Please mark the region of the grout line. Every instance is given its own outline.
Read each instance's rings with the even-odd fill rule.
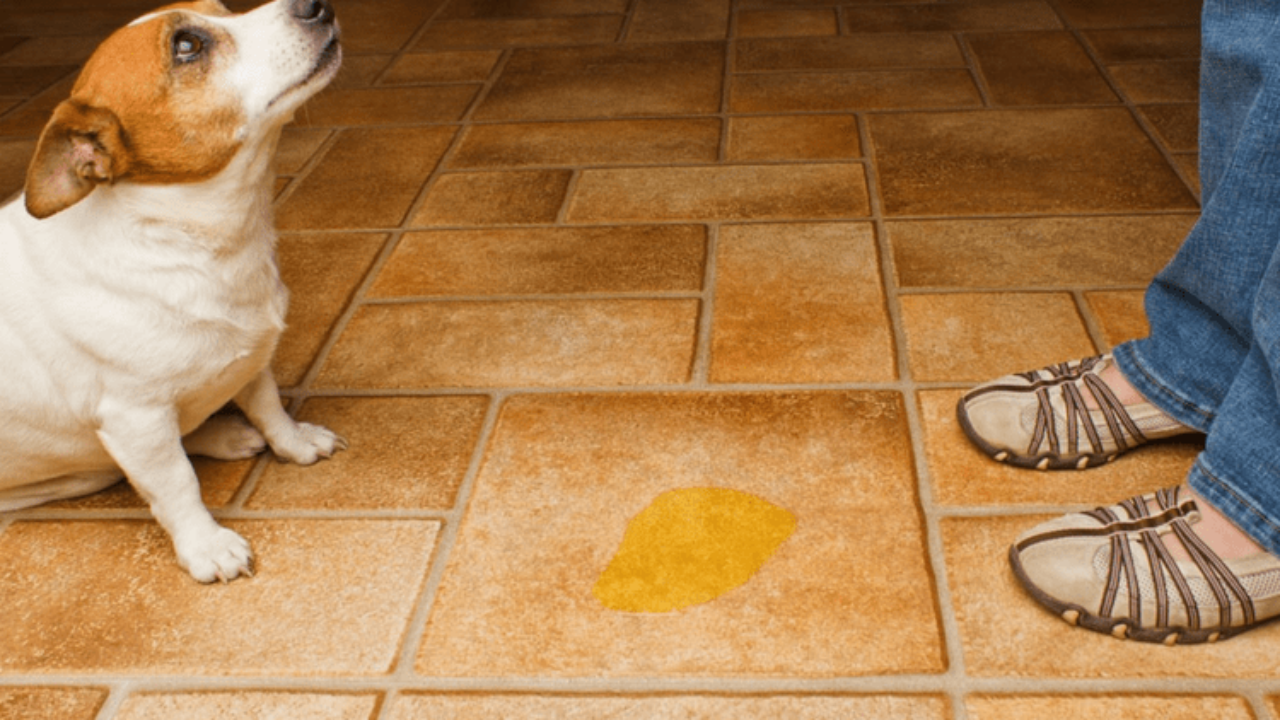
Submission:
[[[713,324],[717,275],[717,259],[719,255],[720,225],[709,225],[706,230],[703,285],[700,295],[698,326],[695,339],[694,356],[690,374],[690,386],[704,392],[710,383],[713,355]]]

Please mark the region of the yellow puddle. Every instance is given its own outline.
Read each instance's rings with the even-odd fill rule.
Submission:
[[[592,593],[607,607],[617,611],[662,613],[706,602],[746,583],[794,531],[797,519],[788,511],[746,492],[714,488],[689,488],[662,493],[630,522],[617,552],[596,583]]]

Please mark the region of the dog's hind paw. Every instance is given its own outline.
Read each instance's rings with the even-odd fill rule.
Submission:
[[[281,461],[288,461],[303,465],[310,465],[321,459],[330,457],[337,452],[347,449],[348,443],[344,438],[323,427],[306,423],[296,423],[291,430],[283,437],[271,439],[272,450]]]
[[[242,575],[252,577],[252,554],[249,543],[238,534],[228,529],[219,527],[216,531],[204,539],[176,548],[180,564],[199,582],[210,583],[217,581],[228,582]]]
[[[239,415],[214,415],[198,428],[183,438],[183,446],[188,455],[198,455],[220,460],[237,460],[252,457],[265,449],[267,444],[261,433]]]

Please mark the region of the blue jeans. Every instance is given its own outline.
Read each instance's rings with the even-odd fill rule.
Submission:
[[[1206,447],[1189,474],[1189,485],[1267,549],[1280,556],[1280,156],[1280,4],[1272,0],[1206,0],[1203,13],[1200,106],[1200,166],[1203,214],[1170,264],[1156,278],[1145,295],[1151,336],[1116,347],[1115,356],[1121,373],[1152,402],[1182,422],[1207,433]]]

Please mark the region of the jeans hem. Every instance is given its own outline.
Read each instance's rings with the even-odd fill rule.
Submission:
[[[1118,368],[1125,379],[1149,402],[1179,422],[1200,432],[1207,433],[1216,415],[1214,409],[1204,408],[1180,394],[1157,373],[1151,369],[1151,363],[1143,357],[1137,341],[1129,341],[1114,348],[1112,354]]]
[[[1239,490],[1239,484],[1225,478],[1211,469],[1202,454],[1194,464],[1188,476],[1188,483],[1191,488],[1271,554],[1280,556],[1280,521],[1267,516],[1256,503]]]

